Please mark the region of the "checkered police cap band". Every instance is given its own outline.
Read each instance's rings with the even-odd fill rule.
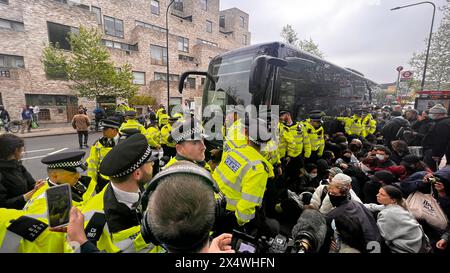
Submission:
[[[201,138],[199,137],[203,136],[203,131],[201,127],[199,126],[195,128],[192,128],[188,131],[181,133],[176,132],[176,131],[172,133],[172,136],[175,141],[177,143],[184,140],[196,140],[196,138]]]
[[[70,162],[62,162],[53,164],[49,164],[47,167],[50,169],[68,168],[72,167],[73,168],[80,166],[83,164],[81,161],[74,161]]]
[[[110,177],[115,178],[122,177],[131,173],[143,165],[148,159],[151,154],[152,151],[150,146],[147,146],[147,148],[145,152],[141,158],[134,164],[131,166],[126,170],[118,174],[114,175],[110,175]]]

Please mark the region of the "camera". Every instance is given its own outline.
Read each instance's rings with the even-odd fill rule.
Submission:
[[[231,247],[238,253],[290,253],[294,246],[294,241],[290,238],[288,238],[280,234],[276,235],[275,238],[267,238],[264,236],[259,237],[261,238],[256,238],[242,232],[233,229]]]

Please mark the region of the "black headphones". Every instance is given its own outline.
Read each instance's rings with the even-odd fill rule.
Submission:
[[[150,182],[143,195],[142,199],[146,207],[152,194],[160,183],[161,179],[174,174],[192,174],[200,177],[199,181],[203,181],[216,194],[214,199],[215,201],[215,221],[214,226],[222,221],[219,221],[226,216],[226,199],[222,192],[219,189],[216,183],[209,172],[205,169],[192,162],[183,160],[175,163],[166,169],[157,174]],[[154,235],[151,228],[151,224],[148,218],[148,213],[147,210],[143,213],[143,218],[141,222],[141,235],[146,243],[151,243],[155,245],[161,245],[161,243]]]

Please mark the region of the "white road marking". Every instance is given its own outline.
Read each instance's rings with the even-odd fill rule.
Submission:
[[[50,155],[55,154],[68,149],[69,148],[62,148],[62,149],[55,151],[51,153],[49,153],[45,155],[32,157],[26,158],[22,158],[22,161],[27,160],[35,159],[44,157]],[[54,149],[53,147],[52,149]]]
[[[33,150],[29,151],[25,151],[24,154],[31,153],[39,152],[44,151],[48,151],[56,149],[54,148],[49,148],[47,149]]]
[[[58,150],[48,154],[48,155],[52,155],[60,152],[68,149],[69,148],[65,148]]]

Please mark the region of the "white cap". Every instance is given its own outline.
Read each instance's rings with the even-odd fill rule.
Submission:
[[[346,184],[346,185],[351,184],[352,180],[350,176],[347,175],[342,173],[337,173],[333,178],[331,182],[333,183],[337,183]]]

